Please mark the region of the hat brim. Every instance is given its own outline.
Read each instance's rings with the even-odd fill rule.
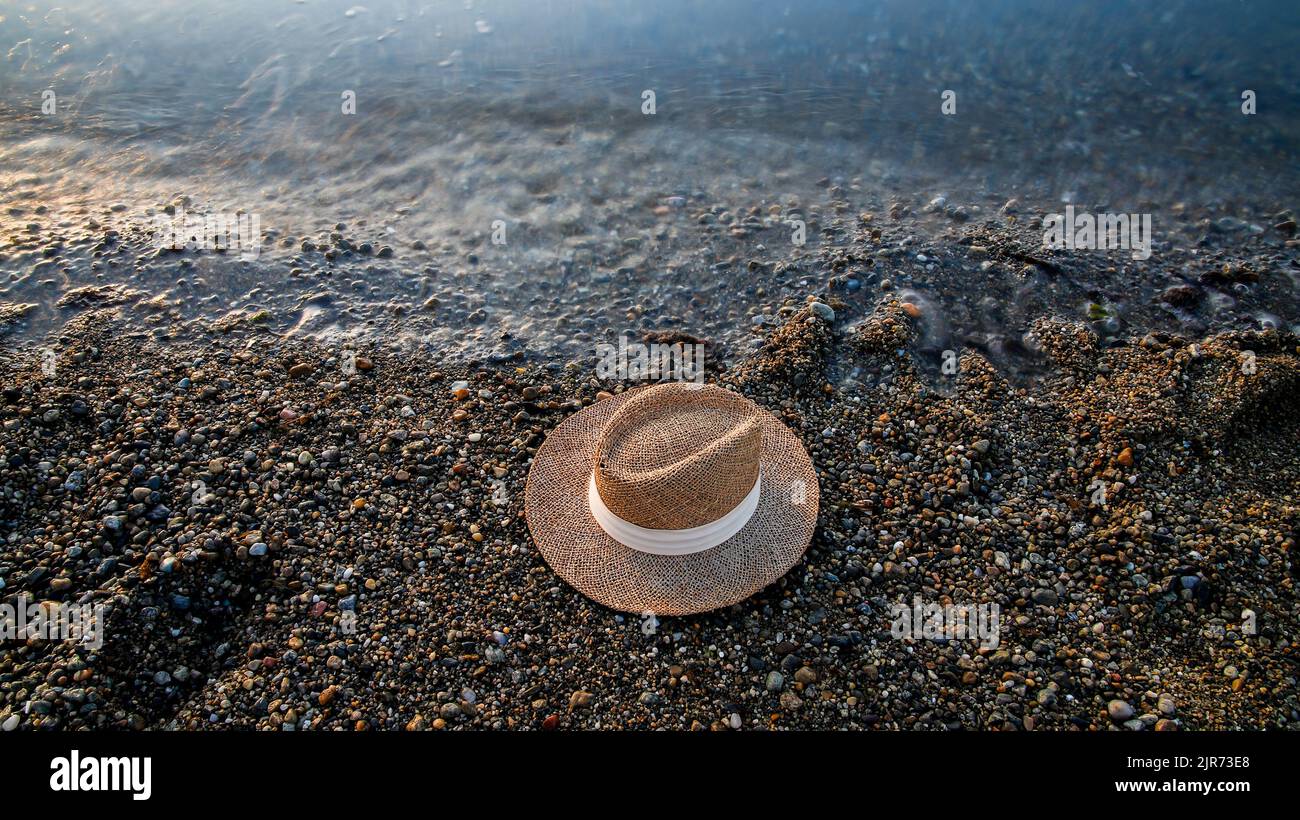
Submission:
[[[819,500],[817,478],[802,442],[780,420],[758,407],[763,420],[761,455],[762,484],[759,505],[748,523],[728,541],[710,549],[683,556],[666,556],[637,551],[614,540],[594,521],[586,495],[597,442],[607,421],[630,396],[645,388],[635,388],[582,409],[556,427],[541,445],[530,469],[525,490],[525,514],[534,542],[553,571],[592,600],[616,610],[670,616],[703,612],[739,603],[779,579],[801,559],[815,531]]]

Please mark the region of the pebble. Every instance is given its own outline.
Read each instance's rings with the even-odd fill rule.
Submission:
[[[1039,588],[1034,590],[1031,596],[1036,604],[1048,606],[1052,606],[1056,604],[1058,600],[1058,595],[1054,590],[1045,588]]]
[[[572,712],[576,709],[582,709],[587,707],[591,704],[593,696],[592,693],[582,690],[578,690],[573,692],[569,700],[568,711]]]
[[[813,302],[810,306],[814,315],[825,322],[832,323],[835,319],[835,311],[827,304],[820,302]]]

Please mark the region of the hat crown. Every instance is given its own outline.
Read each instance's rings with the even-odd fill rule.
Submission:
[[[643,390],[616,411],[601,432],[596,446],[594,472],[597,491],[608,510],[627,522],[651,529],[682,529],[706,525],[730,513],[752,490],[759,473],[762,438],[762,412],[749,400],[719,387],[666,383]]]

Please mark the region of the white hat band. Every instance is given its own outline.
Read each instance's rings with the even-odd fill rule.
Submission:
[[[601,499],[593,474],[589,480],[588,499],[593,520],[614,540],[634,550],[659,555],[685,555],[703,551],[723,543],[742,530],[757,508],[761,494],[761,471],[748,495],[726,515],[705,525],[682,529],[655,529],[643,527],[624,520],[609,510]]]

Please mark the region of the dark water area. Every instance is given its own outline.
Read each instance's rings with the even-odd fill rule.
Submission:
[[[107,303],[133,313],[143,330],[168,337],[253,322],[277,332],[331,338],[367,334],[471,357],[589,355],[594,343],[659,329],[717,339],[741,351],[794,300],[840,288],[853,306],[878,297],[882,280],[930,311],[937,348],[1019,336],[1034,315],[1102,311],[1121,331],[1160,327],[1191,332],[1295,323],[1295,251],[1274,228],[1294,205],[1300,137],[1300,6],[1289,2],[694,2],[176,2],[21,4],[0,12],[0,273],[14,337],[38,338],[80,310]],[[961,251],[1006,228],[1009,242],[1032,245],[1039,216],[1065,206],[1155,214],[1156,253],[1146,262],[1084,257],[1062,277],[989,266]],[[210,252],[156,253],[148,231],[165,207],[196,213],[256,213],[267,238],[255,261]],[[1207,285],[1188,262],[1220,268],[1223,254],[1264,274]],[[833,257],[870,225],[884,226],[867,264]],[[1160,292],[1189,282],[1208,291],[1187,305],[1149,307]],[[807,245],[790,242],[790,219],[809,223]],[[1005,226],[1006,201],[1018,200],[1020,221]],[[1248,90],[1257,112],[1242,112]]]
[[[468,2],[385,3],[127,2],[73,3],[6,14],[0,33],[7,50],[3,89],[12,125],[49,137],[51,129],[22,115],[47,87],[62,93],[70,117],[59,128],[67,139],[100,139],[111,153],[139,147],[209,157],[208,168],[302,180],[321,170],[374,170],[415,154],[430,142],[498,121],[516,128],[694,128],[706,133],[855,144],[863,159],[888,159],[964,175],[992,187],[1069,187],[1109,166],[1132,198],[1143,194],[1143,177],[1156,195],[1173,186],[1215,183],[1212,172],[1228,171],[1224,186],[1281,183],[1276,174],[1294,174],[1300,8],[1285,2],[1086,3],[832,2]],[[164,173],[189,170],[182,157],[167,156],[117,170]],[[1240,117],[1240,93],[1253,89],[1267,118]],[[338,97],[345,88],[358,93],[358,120],[342,119]],[[940,93],[954,90],[959,118],[940,117]],[[641,93],[654,89],[659,110],[651,121],[641,113]]]

